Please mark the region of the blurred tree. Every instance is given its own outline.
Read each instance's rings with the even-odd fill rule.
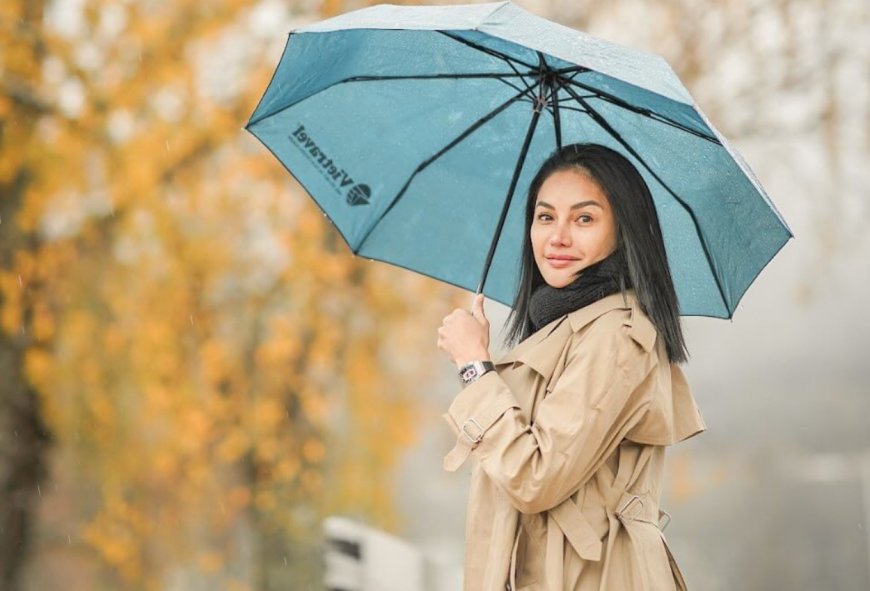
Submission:
[[[16,225],[14,216],[21,207],[28,186],[32,181],[32,171],[24,163],[27,157],[22,147],[34,132],[38,119],[45,109],[33,92],[39,77],[39,64],[45,51],[33,35],[41,23],[42,9],[40,1],[14,6],[4,5],[2,9],[2,31],[4,49],[0,53],[0,75],[4,89],[0,96],[0,234],[0,322],[4,330],[0,331],[0,588],[17,590],[24,560],[31,547],[32,515],[38,496],[34,494],[46,470],[46,451],[49,438],[42,420],[35,391],[20,371],[26,350],[33,342],[29,328],[38,313],[30,302],[40,285],[32,254],[41,248],[41,239],[34,233]],[[17,322],[9,322],[10,315],[17,316]]]
[[[46,562],[29,573],[30,586],[53,588],[73,575],[93,578],[88,588],[296,588],[317,578],[317,534],[322,514],[352,512],[386,528],[396,526],[390,500],[392,464],[414,435],[415,389],[426,363],[412,351],[431,350],[431,330],[454,292],[407,273],[353,258],[336,233],[277,163],[240,129],[267,82],[284,40],[291,7],[279,2],[183,0],[134,3],[97,0],[62,2],[11,0],[0,9],[3,29],[0,162],[2,265],[0,272],[0,371],[0,495],[0,568],[2,589],[19,590],[35,501],[53,518],[40,524],[36,560],[62,550],[68,560]],[[42,479],[48,429],[56,440],[51,482]],[[293,15],[314,18],[298,5]]]

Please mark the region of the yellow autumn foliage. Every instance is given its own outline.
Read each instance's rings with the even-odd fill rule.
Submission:
[[[33,547],[37,556],[57,536],[72,550],[70,565],[40,565],[45,588],[54,588],[79,568],[92,573],[93,588],[163,589],[174,576],[189,576],[220,589],[263,589],[272,565],[268,545],[316,544],[319,517],[340,511],[366,516],[381,527],[395,527],[390,472],[419,421],[417,382],[426,364],[409,357],[409,351],[432,351],[432,331],[456,292],[407,272],[354,258],[319,210],[274,159],[241,129],[266,85],[285,38],[286,27],[266,33],[253,28],[263,4],[255,0],[159,0],[151,2],[11,0],[2,4],[0,184],[14,186],[19,200],[14,219],[0,219],[0,232],[11,226],[33,238],[0,269],[0,330],[28,340],[22,371],[39,396],[39,406],[55,442],[51,494],[46,493],[44,511],[62,517],[39,525],[45,536]],[[309,4],[289,2],[281,19],[307,14]],[[251,577],[240,576],[240,563],[256,549]],[[315,568],[298,556],[284,571]]]

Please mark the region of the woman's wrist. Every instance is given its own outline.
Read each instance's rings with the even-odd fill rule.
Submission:
[[[462,368],[470,363],[477,361],[491,361],[491,357],[488,351],[484,350],[476,355],[464,355],[460,357],[455,357],[455,363],[458,370]]]

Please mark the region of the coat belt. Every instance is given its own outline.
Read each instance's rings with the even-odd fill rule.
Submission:
[[[603,548],[602,538],[596,532],[578,505],[571,498],[566,501],[548,511],[545,575],[548,586],[552,590],[561,589],[563,582],[564,556],[564,543],[566,539],[577,554],[584,560],[600,561]],[[658,504],[648,494],[636,495],[625,491],[613,506],[608,508],[608,539],[610,543],[618,531],[620,523],[623,527],[632,522],[648,523],[658,527],[660,515]]]
[[[548,529],[554,529],[553,525],[559,526],[558,528],[580,557],[586,560],[598,561],[601,557],[602,543],[583,512],[572,499],[568,499],[548,512]],[[549,539],[547,555],[550,556]],[[560,551],[560,560],[562,555]]]

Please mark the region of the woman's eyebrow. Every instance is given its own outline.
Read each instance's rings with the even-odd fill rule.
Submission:
[[[588,201],[579,202],[574,204],[570,206],[570,210],[578,209],[589,206],[596,206],[603,209],[603,206],[598,202],[594,200],[586,200]],[[555,207],[546,202],[542,201],[538,201],[535,207],[542,207],[555,210]]]

